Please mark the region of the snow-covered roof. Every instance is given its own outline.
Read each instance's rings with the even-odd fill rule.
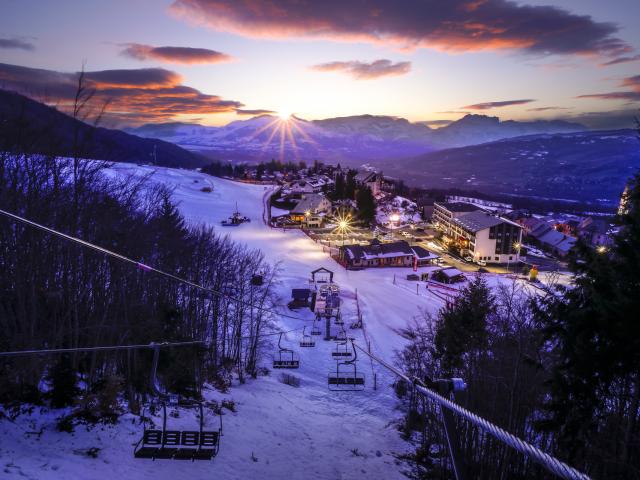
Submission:
[[[457,277],[458,276],[463,275],[463,272],[457,269],[458,268],[451,267],[453,268],[447,268],[440,270],[440,272],[449,278]]]
[[[415,257],[419,260],[430,260],[435,259],[440,257],[434,253],[427,250],[419,246],[414,246],[410,248],[413,250]]]
[[[483,212],[477,211],[464,214],[452,220],[467,231],[476,232],[504,223],[521,228],[523,228],[518,224],[506,219]]]
[[[303,214],[308,211],[313,212],[320,207],[321,203],[327,200],[323,195],[319,194],[308,194],[303,197],[294,208],[290,213],[299,214]]]

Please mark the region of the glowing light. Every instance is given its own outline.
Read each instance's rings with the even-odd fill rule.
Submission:
[[[391,215],[389,217],[392,222],[397,222],[401,219],[400,218],[399,214],[395,213]]]
[[[346,229],[348,227],[348,223],[344,220],[339,222],[339,228],[342,230]]]
[[[286,111],[282,111],[278,113],[279,118],[283,121],[288,121],[291,117],[292,114],[290,112]]]
[[[607,252],[608,250],[606,246],[602,245],[599,245],[596,250],[599,254],[603,254]]]
[[[522,245],[518,242],[515,242],[513,245],[514,249],[519,250],[520,250],[521,246]]]

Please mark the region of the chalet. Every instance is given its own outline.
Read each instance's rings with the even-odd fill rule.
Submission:
[[[431,264],[439,257],[423,248],[416,246],[412,247],[405,241],[398,241],[390,243],[382,243],[377,240],[373,240],[369,245],[348,245],[340,247],[339,256],[339,261],[347,268],[387,267],[412,267],[415,265],[422,266]]]
[[[384,178],[382,174],[372,171],[364,171],[358,173],[355,177],[355,181],[357,186],[368,186],[371,190],[374,196],[378,195],[382,190],[382,186]]]
[[[444,268],[436,271],[432,274],[431,278],[436,281],[448,284],[461,282],[467,280],[463,273],[459,270],[455,268],[451,267],[452,268]]]
[[[306,217],[313,216],[317,216],[320,214],[329,212],[331,208],[331,203],[323,194],[305,194],[302,198],[290,213],[290,217],[293,222],[300,223],[306,222]]]
[[[414,253],[414,261],[416,266],[422,266],[433,265],[440,256],[419,246],[412,246],[411,248]]]

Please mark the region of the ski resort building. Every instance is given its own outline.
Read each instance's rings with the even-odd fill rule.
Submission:
[[[439,257],[433,253],[426,250],[421,247],[411,246],[405,241],[398,241],[390,243],[382,243],[374,239],[369,245],[348,245],[340,247],[338,260],[345,268],[354,269],[373,267],[409,267],[430,265]]]
[[[519,246],[522,240],[522,226],[508,219],[488,213],[472,204],[458,202],[452,203],[435,202],[432,221],[437,229],[443,233],[445,242],[451,242],[458,246],[462,255],[472,257],[474,262],[482,261],[488,263],[506,263],[519,261]]]
[[[382,191],[382,187],[384,178],[382,174],[372,171],[363,171],[356,174],[355,179],[356,185],[361,186],[368,186],[374,196],[378,195]]]
[[[315,219],[318,224],[322,223],[321,215],[330,211],[332,206],[331,202],[322,194],[305,194],[302,198],[290,213],[291,220],[297,223],[307,223],[307,220],[313,220],[311,217]]]
[[[454,219],[471,212],[484,211],[476,206],[471,204],[459,202],[434,202],[431,220],[435,227],[441,231],[446,235],[452,236],[452,227]]]

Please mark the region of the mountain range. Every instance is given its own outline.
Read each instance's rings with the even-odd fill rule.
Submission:
[[[73,118],[53,108],[16,93],[0,89],[0,150],[5,151],[16,151],[49,155],[73,156],[75,151],[80,157],[122,162],[143,163],[153,163],[164,166],[175,167],[197,167],[205,164],[209,161],[197,153],[183,149],[179,146],[162,140],[143,138],[118,130],[97,127]]]
[[[294,116],[286,122],[272,115],[262,115],[246,120],[235,121],[220,127],[181,123],[149,124],[126,130],[130,133],[144,137],[159,138],[174,143],[190,150],[196,150],[215,158],[246,161],[285,157],[304,160],[321,159],[325,161],[356,165],[372,160],[403,158],[446,148],[465,146],[524,135],[547,133],[562,133],[588,130],[584,125],[562,121],[537,121],[529,122],[501,121],[496,117],[481,115],[468,115],[442,128],[433,129],[422,123],[412,123],[403,118],[367,115],[333,118],[309,121]]]
[[[627,180],[640,170],[640,144],[637,132],[631,129],[610,131],[595,131],[555,134],[533,135],[507,139],[470,146],[447,149],[431,152],[396,162],[378,162],[372,164],[383,169],[385,173],[404,179],[406,183],[418,186],[474,190],[488,193],[594,202],[604,205],[616,205]]]
[[[582,125],[559,121],[514,122],[481,115],[469,115],[438,130],[399,118],[367,115],[310,121],[295,118],[283,121],[277,117],[264,115],[218,127],[179,123],[146,125],[122,131],[96,127],[75,119],[55,109],[18,94],[0,90],[0,150],[72,156],[75,144],[83,145],[79,155],[88,158],[188,168],[203,166],[213,158],[243,161],[283,157],[287,160],[308,160],[313,159],[357,167],[365,163],[416,186],[464,189],[523,196],[538,196],[557,199],[596,201],[610,206],[616,203],[627,179],[640,170],[640,145],[634,130],[588,131]]]

